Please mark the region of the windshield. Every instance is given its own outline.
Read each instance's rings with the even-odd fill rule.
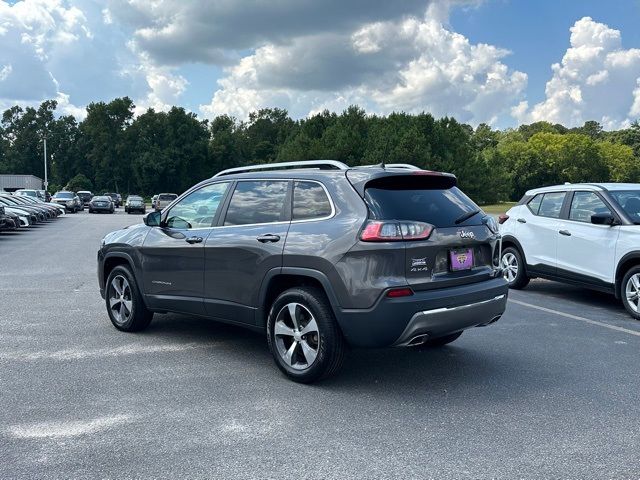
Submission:
[[[68,199],[72,199],[74,196],[74,194],[70,192],[58,192],[53,196],[57,198]]]
[[[640,190],[628,190],[624,191],[611,191],[609,192],[611,196],[620,206],[634,223],[640,224]]]

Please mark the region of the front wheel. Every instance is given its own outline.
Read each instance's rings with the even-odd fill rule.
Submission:
[[[109,275],[106,284],[106,292],[105,297],[106,305],[109,317],[112,323],[117,329],[128,332],[134,332],[143,330],[148,326],[153,317],[153,313],[146,308],[134,277],[127,267],[121,265],[115,267]]]
[[[268,345],[278,368],[293,381],[304,383],[310,383],[333,374],[339,369],[344,359],[346,344],[324,293],[320,289],[309,287],[300,287],[287,290],[278,296],[271,308],[267,322]]]
[[[623,304],[628,313],[637,320],[640,320],[640,266],[634,266],[625,275],[621,283],[620,289],[621,289],[620,295]]]
[[[521,289],[527,286],[530,280],[525,271],[524,261],[518,249],[512,247],[508,247],[503,250],[501,258],[501,266],[503,270],[503,276],[508,283],[509,288],[517,289]]]

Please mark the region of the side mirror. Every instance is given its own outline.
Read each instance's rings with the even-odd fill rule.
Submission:
[[[607,225],[612,226],[615,222],[615,218],[612,214],[607,212],[608,213],[596,213],[591,216],[591,223],[598,225]]]
[[[148,226],[152,227],[156,226],[160,226],[161,220],[161,212],[155,211],[150,213],[144,217],[144,223]]]

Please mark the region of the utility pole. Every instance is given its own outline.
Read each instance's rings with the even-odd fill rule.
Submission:
[[[45,192],[47,191],[48,187],[47,163],[47,139],[45,135],[44,140],[44,184],[43,182]]]

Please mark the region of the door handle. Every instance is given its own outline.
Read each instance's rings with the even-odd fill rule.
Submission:
[[[522,218],[518,218],[517,221],[520,223],[527,223],[526,219]]]
[[[272,242],[274,243],[279,241],[280,240],[280,236],[273,234],[264,234],[266,235],[261,235],[257,237],[257,240],[262,243]]]
[[[571,233],[567,230],[561,230],[558,232],[562,235],[567,236],[571,236]]]
[[[187,243],[192,244],[200,243],[203,241],[203,237],[193,236],[192,237],[188,237],[186,240]]]

